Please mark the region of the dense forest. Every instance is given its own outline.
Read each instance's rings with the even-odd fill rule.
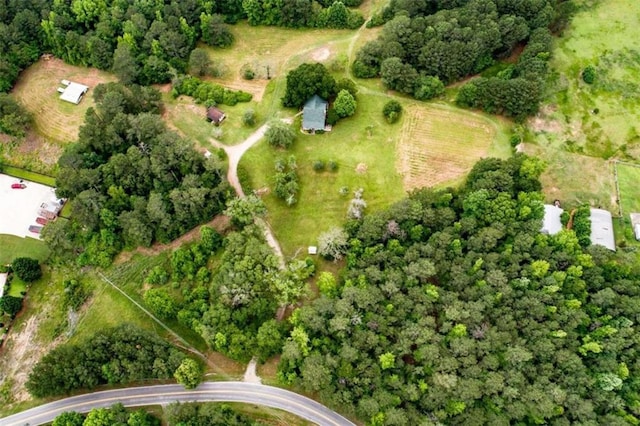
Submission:
[[[479,161],[460,190],[420,190],[385,211],[368,215],[361,221],[352,221],[345,227],[350,237],[345,269],[337,286],[320,283],[321,297],[296,312],[291,319],[294,328],[282,351],[280,378],[317,394],[330,405],[354,410],[358,417],[374,425],[463,424],[638,424],[640,416],[639,348],[638,330],[640,298],[640,272],[634,259],[593,245],[584,250],[572,230],[551,236],[540,233],[543,208],[537,177],[541,170],[539,161],[519,155],[507,161],[488,159]]]
[[[78,345],[65,344],[54,349],[40,360],[29,375],[26,387],[33,396],[38,397],[57,396],[81,389],[91,389],[102,384],[113,384],[126,383],[147,379],[168,379],[173,377],[174,372],[185,358],[184,354],[156,335],[127,324],[98,332],[90,339]]]
[[[84,124],[80,129],[78,142],[67,147],[58,161],[57,195],[72,200],[72,220],[49,222],[42,231],[42,238],[49,244],[56,256],[64,258],[77,258],[79,264],[109,265],[114,255],[124,247],[148,246],[155,241],[168,242],[202,222],[208,220],[223,210],[231,191],[224,177],[222,162],[214,157],[207,159],[188,142],[166,128],[159,114],[161,108],[160,93],[152,88],[111,83],[97,86],[94,91],[96,106],[87,110]]]
[[[551,27],[556,30],[563,26],[571,9],[571,2],[557,2],[549,0],[531,0],[517,1],[499,0],[415,1],[393,0],[372,22],[377,23],[386,22],[378,39],[366,43],[358,52],[352,67],[355,76],[363,78],[380,76],[389,88],[412,95],[419,99],[427,99],[440,93],[433,90],[434,80],[446,84],[483,71],[495,64],[496,60],[508,57],[523,43],[534,45],[525,59],[503,71],[496,79],[487,79],[477,83],[473,99],[460,103],[498,113],[504,112],[516,116],[531,114],[537,109],[547,71],[546,61],[550,50],[545,36]],[[501,96],[507,100],[496,100],[495,96]]]

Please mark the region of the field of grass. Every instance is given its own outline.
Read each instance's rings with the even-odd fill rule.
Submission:
[[[556,199],[560,200],[563,205],[572,206],[585,203],[611,211],[615,216],[618,212],[612,166],[610,162],[602,159],[568,152],[552,148],[529,144],[525,144],[523,152],[543,159],[547,164],[547,168],[541,177],[546,202],[552,202]]]
[[[22,238],[10,235],[0,234],[0,264],[7,264],[17,257],[29,257],[43,261],[48,258],[50,251],[44,242],[31,238]]]
[[[372,95],[358,95],[358,110],[354,116],[339,122],[329,133],[314,135],[299,134],[293,148],[288,151],[276,150],[263,141],[247,152],[239,164],[249,172],[252,189],[272,188],[275,159],[294,155],[297,161],[300,184],[299,202],[294,207],[288,207],[270,192],[263,197],[269,211],[268,219],[286,255],[292,256],[300,249],[316,244],[318,235],[332,227],[340,225],[345,220],[348,205],[354,191],[363,187],[368,212],[378,210],[404,197],[401,177],[395,167],[395,147],[399,140],[401,123],[390,125],[385,122],[381,113],[382,106],[388,98]],[[337,172],[315,172],[312,167],[314,160],[335,161],[339,167]],[[348,188],[348,194],[342,196],[339,192],[342,187]],[[299,130],[299,118],[292,126]]]
[[[90,68],[79,67],[68,65],[57,59],[44,60],[42,59],[22,72],[12,92],[13,96],[17,99],[34,115],[34,127],[38,133],[50,141],[55,141],[61,143],[71,142],[77,139],[79,127],[83,123],[85,111],[94,104],[92,97],[93,93],[91,89],[95,88],[98,84],[116,80],[114,76],[105,72]],[[57,90],[62,79],[65,79],[84,84],[91,88],[80,103],[76,105],[60,100]]]
[[[607,0],[578,12],[569,27],[558,41],[551,64],[556,72],[547,106],[543,107],[541,115],[531,121],[538,142],[544,145],[607,159],[612,157],[640,159],[640,138],[637,123],[640,119],[640,49],[631,41],[640,39],[640,27],[636,19],[640,13],[640,3],[634,0]],[[589,64],[597,69],[596,83],[589,85],[582,81],[581,72]]]
[[[404,189],[409,190],[416,188],[435,186],[454,182],[466,174],[479,159],[489,156],[505,157],[510,155],[509,144],[497,135],[502,135],[502,129],[500,125],[482,115],[437,104],[414,104],[406,109],[402,135],[398,145],[398,169],[403,175]]]
[[[619,163],[616,165],[620,195],[620,201],[624,217],[628,216],[631,213],[640,213],[640,188],[637,186],[640,181],[640,167],[636,167],[629,165]]]

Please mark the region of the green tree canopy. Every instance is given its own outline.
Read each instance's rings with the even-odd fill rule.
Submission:
[[[286,91],[282,100],[283,106],[298,108],[302,107],[306,101],[314,95],[318,95],[324,99],[332,98],[336,93],[336,82],[324,65],[320,63],[308,64],[310,63],[304,63],[288,73],[286,79]]]

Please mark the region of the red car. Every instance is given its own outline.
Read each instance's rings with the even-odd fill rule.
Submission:
[[[45,225],[49,222],[48,221],[46,218],[42,217],[37,217],[35,222],[41,225]]]
[[[13,183],[11,186],[12,189],[22,189],[26,188],[26,184],[22,183]]]

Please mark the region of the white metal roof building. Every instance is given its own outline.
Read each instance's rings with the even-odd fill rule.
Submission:
[[[591,239],[591,244],[604,246],[610,250],[614,251],[616,250],[613,226],[612,216],[610,212],[605,210],[590,208],[591,232],[590,240]]]
[[[84,95],[88,91],[89,87],[85,85],[73,82],[69,82],[69,84],[65,87],[60,96],[60,99],[78,105]]]
[[[545,210],[541,232],[550,235],[558,234],[563,228],[561,221],[561,214],[563,213],[563,209],[553,205],[544,204],[544,210]]]

